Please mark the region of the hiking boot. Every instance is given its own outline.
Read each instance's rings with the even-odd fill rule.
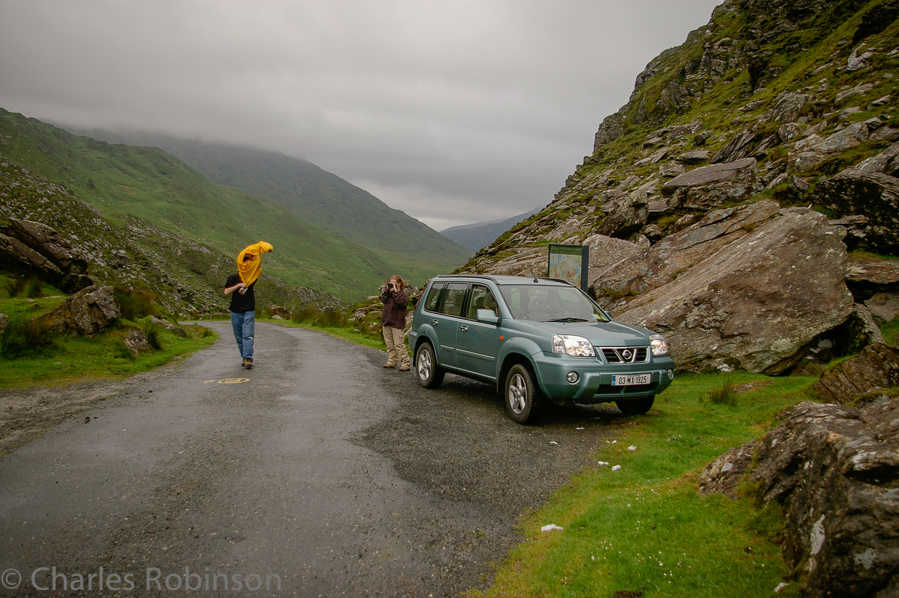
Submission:
[[[253,368],[253,360],[252,358],[248,358],[247,360],[246,358],[245,368],[248,369],[248,370]]]

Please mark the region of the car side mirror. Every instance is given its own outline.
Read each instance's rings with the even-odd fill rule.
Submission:
[[[476,312],[476,320],[480,322],[497,325],[499,322],[499,318],[493,310],[487,309],[478,309]]]

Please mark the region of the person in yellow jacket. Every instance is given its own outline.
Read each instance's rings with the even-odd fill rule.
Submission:
[[[240,354],[243,360],[242,366],[250,370],[253,366],[253,353],[255,325],[255,297],[254,286],[261,273],[261,254],[273,251],[273,246],[267,242],[261,241],[244,249],[237,257],[237,264],[238,272],[229,276],[225,284],[224,294],[231,296],[230,307],[232,327]]]

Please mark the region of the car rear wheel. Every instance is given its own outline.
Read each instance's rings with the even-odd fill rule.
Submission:
[[[427,342],[423,342],[416,351],[415,358],[415,370],[419,385],[426,388],[436,388],[441,384],[444,378],[445,372],[437,363],[432,345]]]
[[[641,415],[647,413],[653,405],[655,396],[652,396],[647,398],[616,402],[616,405],[623,415]]]
[[[526,366],[521,364],[515,364],[510,369],[506,377],[504,388],[505,406],[510,418],[520,424],[527,424],[537,422],[543,410],[545,401],[542,393],[534,381],[534,377]]]

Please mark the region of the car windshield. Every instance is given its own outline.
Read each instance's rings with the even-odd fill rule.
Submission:
[[[499,288],[514,319],[548,322],[606,322],[610,319],[599,307],[576,287],[539,284],[503,285]]]

